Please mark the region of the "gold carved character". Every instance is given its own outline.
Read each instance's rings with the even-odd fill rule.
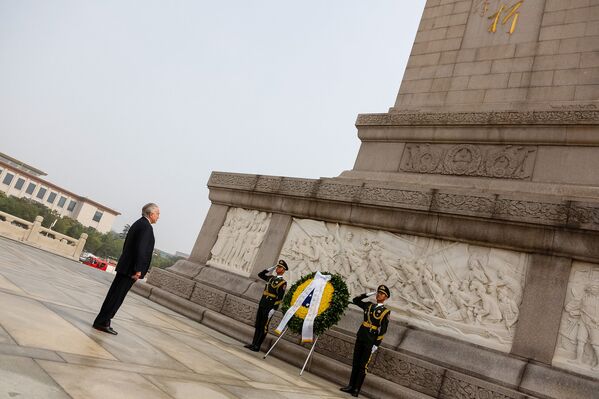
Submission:
[[[502,3],[499,8],[497,12],[488,18],[493,21],[488,30],[490,33],[495,33],[497,29],[497,25],[500,20],[501,19],[501,24],[504,25],[512,18],[512,22],[508,33],[512,34],[515,30],[520,13],[518,10],[523,4],[524,0],[521,0],[516,3],[513,6],[509,7]],[[501,18],[503,14],[505,13],[505,17]]]

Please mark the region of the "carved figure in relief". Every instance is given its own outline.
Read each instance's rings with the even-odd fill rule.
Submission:
[[[483,284],[486,284],[490,281],[485,273],[480,260],[473,255],[471,255],[468,261],[468,280],[472,282],[476,280]]]
[[[356,262],[351,265],[356,267],[352,271],[346,282],[351,293],[352,292],[359,292],[361,289],[366,288],[372,289],[376,288],[376,284],[370,283],[368,278],[369,270],[369,256],[372,249],[371,243],[367,238],[363,238],[359,247],[354,250],[357,256]]]
[[[487,293],[485,288],[481,282],[475,280],[471,282],[471,287],[472,285],[474,291],[480,300],[480,306],[475,310],[476,314],[476,317],[479,322],[482,322],[483,320],[488,321],[495,323],[502,320],[502,314],[497,301],[494,296]]]
[[[576,345],[576,358],[572,361],[579,364],[583,364],[583,357],[585,346],[589,344],[595,357],[591,361],[592,370],[599,371],[599,281],[587,284],[581,297],[573,300],[566,305],[565,309],[572,317],[578,320],[577,324]]]
[[[215,244],[211,250],[211,258],[219,262],[221,261],[224,249],[226,248],[226,244],[229,240],[231,236],[231,227],[230,229],[231,220],[229,219],[225,221],[223,226],[219,231],[217,240]]]
[[[512,297],[516,303],[520,303],[522,298],[522,291],[517,282],[513,279],[506,275],[506,273],[499,268],[496,272],[497,279],[490,283],[491,286],[495,286],[497,292],[504,292],[508,297]]]
[[[419,300],[425,299],[427,295],[425,290],[422,284],[422,279],[416,270],[416,272],[410,272],[412,271],[408,272],[408,277],[407,284],[411,285],[416,293],[417,293],[418,297]]]
[[[446,317],[451,320],[473,322],[474,320],[474,315],[473,311],[474,307],[472,301],[474,299],[463,291],[459,289],[458,284],[455,282],[450,283],[448,288],[449,292],[449,297],[453,306],[455,310],[451,312]]]
[[[434,325],[449,329],[458,337],[466,335],[500,343],[495,348],[509,348],[519,314],[518,307],[521,300],[524,266],[527,258],[514,253],[503,253],[498,256],[490,256],[496,250],[456,243],[451,243],[358,228],[326,223],[318,224],[313,221],[302,222],[295,219],[282,252],[298,272],[298,277],[310,271],[324,268],[343,275],[352,294],[375,289],[380,281],[385,281],[395,300],[392,306],[396,306],[399,314],[411,320],[418,320],[421,325]]]
[[[371,250],[369,254],[370,274],[370,280],[383,281],[387,277],[384,268],[385,261],[384,256],[384,251],[383,247],[380,242],[375,240],[371,244]]]
[[[352,264],[355,258],[352,241],[354,235],[350,232],[345,233],[345,242],[339,244],[338,255],[338,266],[337,270],[340,274],[344,276],[348,276],[353,268]]]
[[[441,287],[432,278],[432,276],[428,279],[426,275],[422,275],[422,284],[423,288],[427,290],[427,298],[423,299],[426,305],[434,310],[433,314],[441,317],[446,318],[448,314],[444,301],[444,293]]]
[[[252,267],[255,257],[260,246],[269,223],[269,214],[255,210],[249,211],[239,208],[231,208],[228,213],[224,223],[219,232],[218,237],[216,242],[211,250],[211,257],[207,264],[214,266],[222,267],[226,266],[231,268],[231,270],[237,270],[248,273]]]
[[[519,316],[519,311],[517,303],[503,290],[498,290],[498,300],[499,308],[501,312],[503,321],[507,329],[511,332],[513,326],[516,322]]]
[[[402,291],[403,284],[406,280],[404,276],[400,273],[401,267],[401,259],[396,258],[387,262],[383,263],[384,279],[380,281],[386,281],[388,287],[392,293],[398,293]]]

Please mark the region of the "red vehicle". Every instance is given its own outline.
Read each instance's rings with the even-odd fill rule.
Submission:
[[[83,263],[92,267],[97,268],[101,270],[106,271],[108,264],[108,262],[99,258],[91,256],[90,256],[84,260]]]

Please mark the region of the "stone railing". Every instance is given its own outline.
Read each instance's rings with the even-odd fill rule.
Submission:
[[[67,257],[78,260],[81,253],[85,245],[87,237],[87,233],[82,233],[80,238],[76,239],[51,230],[42,226],[43,217],[37,216],[34,222],[30,222],[1,211],[0,212],[0,236],[9,238]]]

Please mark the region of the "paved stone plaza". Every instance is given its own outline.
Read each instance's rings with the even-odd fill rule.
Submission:
[[[328,398],[341,397],[337,386],[306,372],[301,378],[298,369],[275,358],[262,359],[262,354],[255,354],[244,349],[240,343],[130,292],[112,326],[120,333],[116,337],[94,330],[91,324],[112,279],[112,275],[7,239],[0,238],[0,398],[128,398],[212,398]]]

